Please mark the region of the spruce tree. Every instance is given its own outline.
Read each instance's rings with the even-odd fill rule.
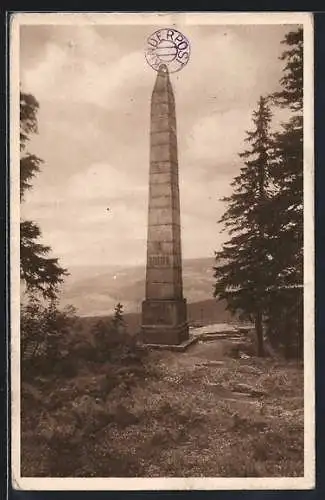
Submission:
[[[216,281],[213,295],[219,299],[226,299],[227,309],[234,313],[239,312],[255,323],[258,351],[259,356],[264,356],[263,335],[263,315],[267,306],[268,295],[267,291],[273,279],[272,243],[268,239],[269,212],[268,208],[269,188],[269,167],[272,144],[270,132],[271,112],[265,97],[259,99],[257,110],[253,112],[253,130],[247,133],[246,141],[249,145],[248,149],[239,155],[244,162],[239,174],[232,182],[233,194],[222,200],[229,205],[220,221],[224,226],[224,230],[229,232],[230,238],[223,246],[221,251],[215,253],[216,264],[214,268]]]
[[[58,258],[49,257],[50,247],[40,243],[41,231],[38,225],[34,221],[21,220],[20,225],[20,276],[26,285],[27,291],[33,293],[40,292],[43,297],[47,299],[54,299],[57,294],[58,286],[62,283],[67,271],[58,264]],[[39,107],[37,100],[32,95],[20,92],[20,150],[21,154],[20,163],[20,198],[23,203],[25,192],[32,187],[32,180],[39,171],[42,160],[35,155],[28,152],[27,146],[32,134],[37,133],[37,114]]]
[[[270,305],[268,328],[270,336],[276,344],[284,346],[286,354],[290,355],[293,347],[298,355],[302,353],[303,303],[302,289],[303,285],[303,30],[300,28],[288,33],[282,42],[286,47],[280,58],[284,62],[283,75],[280,81],[280,89],[271,96],[275,105],[286,109],[290,112],[290,116],[286,122],[282,124],[280,131],[274,135],[274,152],[272,164],[270,171],[275,192],[270,204],[270,210],[277,214],[272,230],[273,238],[276,243],[274,257],[277,267],[277,286],[273,288],[273,295]]]
[[[39,106],[38,102],[33,95],[20,92],[20,150],[21,154],[20,163],[20,198],[23,200],[25,192],[32,187],[31,180],[40,170],[40,166],[43,161],[35,155],[28,152],[27,146],[32,134],[38,134],[37,117]]]
[[[118,331],[124,327],[123,306],[120,302],[118,302],[115,307],[114,310],[114,316],[112,321],[113,325],[114,328]]]

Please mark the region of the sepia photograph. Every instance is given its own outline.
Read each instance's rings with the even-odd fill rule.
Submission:
[[[13,13],[10,24],[10,186],[12,487],[20,489],[164,490],[233,489],[312,489],[315,483],[314,418],[314,286],[313,17],[305,13],[54,13]]]

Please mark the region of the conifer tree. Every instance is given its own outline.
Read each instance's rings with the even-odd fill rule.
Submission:
[[[282,130],[275,135],[275,149],[271,172],[272,178],[276,191],[272,201],[272,208],[278,212],[278,217],[275,221],[278,238],[278,252],[279,273],[285,284],[296,284],[302,282],[303,263],[303,117],[302,113],[303,105],[303,33],[301,28],[296,31],[288,33],[283,42],[290,47],[282,53],[281,60],[285,60],[284,75],[280,81],[282,89],[272,95],[274,103],[291,111],[291,115],[288,121],[282,124]]]
[[[114,316],[112,321],[114,328],[118,330],[122,328],[123,328],[124,324],[123,309],[123,305],[119,302],[118,302],[115,307],[114,310]]]
[[[259,99],[257,110],[253,112],[253,130],[247,133],[246,141],[249,145],[248,149],[239,155],[245,161],[238,176],[232,181],[233,194],[223,200],[228,206],[220,221],[231,237],[223,246],[221,250],[215,254],[216,264],[214,268],[216,281],[213,295],[219,299],[225,299],[227,303],[227,309],[234,313],[239,311],[255,323],[258,351],[259,356],[264,356],[263,335],[263,316],[268,298],[267,290],[273,279],[272,243],[268,239],[268,226],[270,214],[268,209],[269,187],[269,167],[272,143],[270,133],[271,112],[265,97]]]
[[[271,211],[277,214],[273,227],[269,229],[273,234],[275,252],[274,257],[277,268],[277,285],[273,290],[273,297],[270,301],[269,322],[269,334],[277,344],[283,345],[288,356],[293,346],[301,353],[302,343],[303,313],[302,309],[303,297],[302,293],[303,279],[303,30],[300,28],[288,33],[282,42],[286,47],[280,58],[284,62],[283,75],[280,81],[280,90],[272,94],[271,98],[276,106],[287,109],[290,113],[288,120],[282,124],[280,131],[274,135],[274,152],[272,164],[270,171],[274,188],[274,195],[269,206]]]
[[[37,113],[40,106],[34,96],[21,92],[20,95],[20,150],[21,154],[20,163],[20,197],[22,201],[26,190],[32,188],[31,179],[40,171],[40,167],[42,160],[35,155],[28,152],[27,150],[27,146],[32,134],[38,134],[37,117]]]
[[[57,293],[59,284],[63,282],[63,278],[68,272],[58,264],[58,258],[48,257],[51,250],[49,246],[40,243],[41,231],[38,225],[34,221],[21,220],[20,227],[20,271],[21,279],[24,281],[29,292],[40,292],[44,298],[53,300]],[[20,163],[20,196],[21,202],[23,202],[26,191],[32,187],[32,180],[39,171],[42,160],[35,155],[28,152],[27,146],[32,134],[37,133],[37,112],[40,106],[33,95],[20,92],[20,150],[21,154]]]

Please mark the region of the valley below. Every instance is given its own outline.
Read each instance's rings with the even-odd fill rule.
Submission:
[[[115,305],[119,302],[123,305],[124,312],[128,317],[131,323],[135,323],[138,316],[141,311],[141,305],[145,295],[145,266],[124,267],[118,266],[97,267],[93,266],[82,266],[70,269],[70,274],[63,287],[61,301],[61,306],[73,305],[77,310],[78,317],[96,317],[109,316],[113,313]],[[189,321],[213,322],[231,320],[230,315],[225,311],[225,307],[222,303],[218,303],[213,297],[213,287],[214,281],[213,274],[214,258],[201,258],[195,259],[183,260],[183,282],[184,296],[187,300]]]

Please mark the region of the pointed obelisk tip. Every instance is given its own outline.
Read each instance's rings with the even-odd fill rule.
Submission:
[[[168,76],[169,71],[168,73],[168,68],[166,64],[162,64],[159,66],[158,73],[159,74],[164,74],[162,75],[167,74]]]
[[[161,64],[158,69],[156,81],[164,81],[169,80],[169,73],[167,65],[163,64]]]
[[[167,92],[170,85],[169,75],[168,68],[165,64],[161,64],[157,72],[157,75],[153,91],[153,94],[157,93],[166,92]]]

